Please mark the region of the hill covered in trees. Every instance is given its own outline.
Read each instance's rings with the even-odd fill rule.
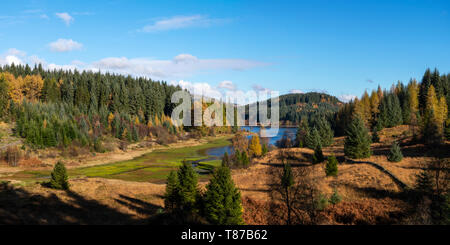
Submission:
[[[113,74],[87,71],[55,70],[44,70],[41,65],[33,67],[12,64],[0,68],[0,119],[15,122],[15,134],[25,139],[27,143],[36,148],[58,146],[67,146],[75,142],[84,146],[90,146],[101,152],[101,140],[103,136],[108,135],[129,142],[134,142],[146,137],[167,135],[174,134],[181,129],[174,126],[166,115],[170,115],[175,105],[170,100],[172,93],[181,89],[163,82],[153,81],[142,77],[138,78]]]
[[[287,126],[292,125],[298,125],[301,120],[307,120],[312,124],[318,118],[324,117],[327,118],[331,118],[334,113],[337,112],[342,103],[335,97],[324,93],[310,92],[308,93],[300,93],[288,94],[279,96],[279,103],[280,123]],[[269,108],[271,104],[270,100],[267,100],[267,104]],[[270,108],[268,114],[270,117]],[[248,119],[248,111],[246,116]],[[247,105],[247,111],[249,106]]]

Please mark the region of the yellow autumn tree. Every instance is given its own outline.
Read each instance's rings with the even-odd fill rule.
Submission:
[[[112,123],[114,119],[115,116],[114,115],[111,111],[108,116],[108,128],[111,132],[112,128]]]
[[[2,74],[2,75],[7,83],[8,85],[8,91],[9,97],[16,103],[21,103],[24,97],[22,90],[23,85],[23,81],[22,77],[15,78],[15,76],[10,73],[6,72]]]
[[[409,94],[408,100],[410,108],[411,114],[415,114],[418,112],[419,106],[418,96],[419,94],[419,87],[416,81],[415,80],[411,80],[407,87],[408,91],[408,96]]]
[[[258,135],[254,135],[251,140],[249,147],[249,153],[254,156],[258,157],[262,155],[262,148],[260,142],[259,136]]]
[[[379,109],[380,99],[378,93],[374,90],[373,90],[370,97],[370,106],[371,118],[371,122],[375,122],[376,121],[376,117],[379,113]]]
[[[22,88],[22,92],[26,98],[30,101],[35,101],[39,100],[44,83],[44,82],[40,75],[28,75],[23,79]]]
[[[360,100],[355,103],[355,113],[363,120],[366,125],[366,126],[370,126],[370,124],[369,122],[371,118],[371,105],[369,96],[366,90]]]

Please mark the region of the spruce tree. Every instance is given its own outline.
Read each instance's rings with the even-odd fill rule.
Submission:
[[[308,124],[306,120],[301,120],[300,124],[297,130],[295,144],[296,146],[301,148],[306,146],[306,144],[305,142],[310,130]]]
[[[213,175],[209,183],[206,187],[206,191],[204,197],[204,214],[206,215],[206,219],[212,224],[217,225],[242,225],[243,223],[242,214],[241,195],[238,189],[235,185],[231,177],[231,173],[229,167],[222,166],[217,169]]]
[[[291,205],[293,200],[290,200],[293,198],[291,193],[291,189],[294,185],[294,179],[292,171],[290,164],[284,164],[283,173],[281,177],[281,186],[283,190],[282,195],[288,211],[288,214],[287,225],[291,225],[291,215],[292,209]]]
[[[262,147],[262,156],[264,156],[268,153],[268,149],[267,144],[264,143]]]
[[[334,132],[333,132],[329,123],[325,118],[321,117],[318,121],[317,124],[318,132],[320,136],[320,141],[322,146],[325,147],[326,147],[332,144],[333,142]]]
[[[379,134],[378,136],[378,131],[375,127],[372,133],[372,142],[375,143],[379,143],[380,141]]]
[[[420,192],[424,194],[431,194],[433,191],[433,186],[432,177],[428,171],[426,170],[424,170],[420,172],[416,177],[415,189]]]
[[[194,170],[191,164],[184,160],[182,165],[178,171],[179,193],[180,197],[179,206],[180,209],[185,211],[187,214],[193,211],[196,207],[196,203],[198,196],[198,190],[197,185],[198,179],[197,174]]]
[[[345,156],[355,159],[360,158],[365,158],[370,157],[371,153],[370,145],[371,143],[371,138],[366,127],[364,125],[363,121],[359,117],[355,117],[352,122],[349,126],[347,130],[347,136],[345,140],[344,149]]]
[[[338,162],[335,156],[332,156],[328,157],[328,162],[327,160],[325,171],[327,176],[337,176],[338,172]]]
[[[322,148],[320,144],[318,144],[315,149],[314,152],[313,157],[313,161],[312,161],[314,164],[323,162],[325,159],[324,154],[323,156]]]
[[[230,161],[229,157],[228,152],[225,152],[222,159],[222,166],[225,166],[230,168],[231,167],[230,165]]]
[[[245,169],[246,168],[250,165],[250,160],[246,152],[244,151],[243,150],[241,157],[242,165]]]
[[[449,118],[446,120],[444,132],[444,137],[445,135],[446,140],[450,140],[450,118]]]
[[[180,189],[177,175],[175,171],[171,171],[167,178],[166,191],[164,197],[165,209],[170,212],[175,211],[180,200],[179,191]]]
[[[389,157],[388,155],[388,160],[391,162],[400,162],[403,158],[403,157],[400,146],[399,145],[397,142],[394,142],[391,147]]]
[[[307,135],[305,140],[306,146],[307,147],[311,149],[316,149],[316,148],[320,143],[321,145],[321,138],[319,133],[316,127],[313,127],[313,128]]]
[[[69,188],[68,178],[67,171],[63,163],[59,162],[58,161],[55,165],[53,170],[51,174],[51,179],[49,183],[50,187],[57,189],[68,190]]]

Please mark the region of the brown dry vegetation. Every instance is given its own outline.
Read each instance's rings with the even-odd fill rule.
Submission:
[[[425,162],[432,161],[433,156],[449,157],[450,151],[448,143],[440,149],[431,151],[422,145],[410,144],[411,137],[408,133],[409,127],[401,126],[393,129],[385,129],[380,133],[381,143],[372,144],[374,155],[369,158],[352,161],[345,159],[343,155],[343,138],[335,138],[335,143],[331,146],[323,149],[325,156],[334,155],[340,160],[338,177],[326,177],[323,164],[310,165],[313,150],[296,148],[276,150],[270,152],[264,157],[255,161],[254,165],[247,169],[233,170],[233,178],[237,186],[241,190],[244,210],[244,221],[248,224],[285,224],[280,220],[272,220],[270,211],[275,207],[281,213],[286,212],[283,204],[270,201],[270,184],[272,180],[268,173],[269,169],[280,166],[279,151],[285,151],[289,163],[294,167],[304,167],[310,169],[312,179],[319,191],[329,197],[336,188],[342,197],[342,202],[336,205],[330,205],[320,213],[316,223],[321,224],[399,224],[415,210],[404,197],[404,188],[414,185],[415,177]],[[148,223],[150,218],[159,212],[163,207],[163,196],[165,185],[96,178],[80,178],[70,180],[71,189],[69,193],[48,189],[36,184],[18,188],[13,192],[0,191],[0,201],[10,206],[0,209],[0,219],[5,223],[35,223],[44,224],[67,223],[95,224]],[[395,139],[401,142],[404,159],[397,163],[388,162],[386,157],[390,144]],[[96,159],[88,164],[95,164]],[[51,210],[56,207],[59,211]],[[201,183],[203,188],[206,183]]]

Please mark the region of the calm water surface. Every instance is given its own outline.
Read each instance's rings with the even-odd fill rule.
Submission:
[[[293,139],[295,139],[296,131],[297,133],[297,129],[298,128],[295,127],[291,128],[279,128],[277,133],[276,136],[268,138],[268,139],[269,144],[275,145],[276,141],[280,140],[283,136],[285,134],[286,134]],[[222,157],[225,152],[231,153],[232,147],[230,146],[226,146],[225,147],[213,148],[209,149],[206,153],[211,156],[218,157]],[[257,133],[261,136],[261,128],[258,126],[254,127],[246,126],[240,128],[242,129],[250,132]],[[251,135],[247,137],[251,138]],[[263,129],[266,130],[268,129]]]

